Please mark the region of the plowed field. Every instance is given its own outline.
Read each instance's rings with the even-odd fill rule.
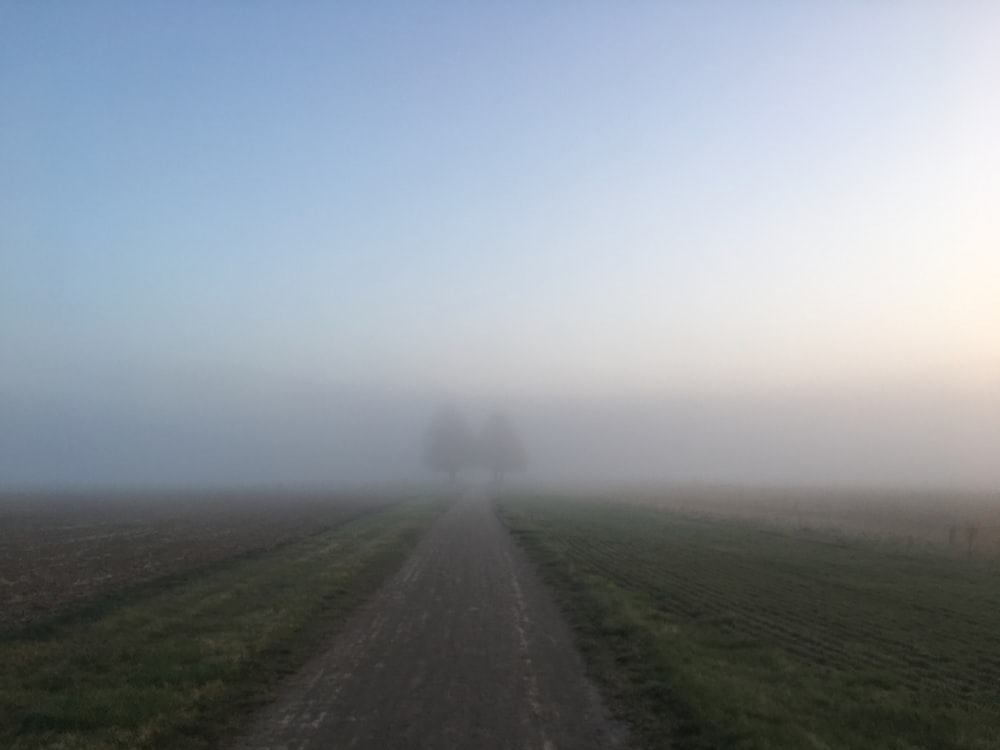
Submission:
[[[387,500],[354,496],[314,495],[218,494],[214,495],[0,496],[0,631],[42,619],[134,585],[257,550],[263,550],[326,529],[384,505]]]

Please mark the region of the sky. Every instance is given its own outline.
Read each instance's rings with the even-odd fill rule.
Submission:
[[[419,440],[436,405],[453,402],[476,422],[493,409],[507,410],[529,448],[528,477],[1000,485],[1000,213],[1000,6],[990,2],[787,2],[236,3],[150,2],[35,3],[0,0],[0,486],[304,483],[420,478]]]

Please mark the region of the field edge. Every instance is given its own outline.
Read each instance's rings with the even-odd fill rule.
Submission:
[[[44,747],[136,747],[199,750],[218,746],[238,731],[253,712],[270,701],[280,689],[282,679],[295,672],[333,636],[350,614],[405,562],[415,545],[451,501],[423,499],[400,501],[305,538],[211,564],[165,581],[153,582],[42,624],[31,625],[0,637],[0,658],[9,665],[0,678],[0,744],[15,750]]]

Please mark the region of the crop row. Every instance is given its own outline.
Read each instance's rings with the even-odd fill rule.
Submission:
[[[984,705],[994,702],[1000,675],[1000,599],[993,575],[952,560],[920,556],[910,558],[819,543],[792,535],[767,532],[742,524],[693,520],[672,514],[628,509],[593,508],[590,513],[560,507],[522,508],[536,531],[555,552],[582,573],[596,576],[641,596],[650,606],[675,623],[751,639],[760,645],[779,648],[789,656],[818,668],[847,674],[865,671],[887,674],[899,688]]]

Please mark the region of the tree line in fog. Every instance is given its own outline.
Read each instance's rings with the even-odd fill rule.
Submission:
[[[503,481],[507,473],[524,467],[526,456],[520,437],[509,419],[503,413],[495,412],[488,417],[478,431],[474,430],[462,413],[452,406],[444,406],[434,415],[426,433],[423,456],[425,465],[433,471],[444,474],[453,482],[463,469],[481,467],[490,471],[494,482],[499,483]]]

